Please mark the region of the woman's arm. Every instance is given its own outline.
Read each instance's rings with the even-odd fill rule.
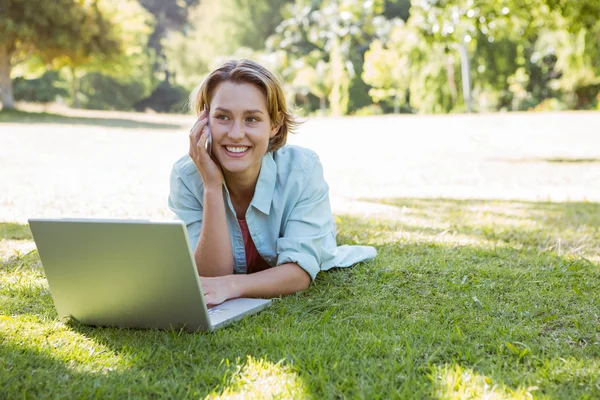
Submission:
[[[211,134],[209,126],[209,114],[205,106],[205,108],[190,132],[190,147],[189,154],[201,176],[204,186],[202,214],[202,227],[194,253],[194,257],[197,269],[201,276],[220,276],[232,274],[234,269],[234,261],[231,241],[229,235],[222,188],[223,176],[221,169],[217,161],[210,156],[205,147]]]
[[[215,277],[233,274],[234,266],[233,250],[228,228],[222,188],[212,189],[205,187],[204,194],[203,222],[201,232],[198,243],[194,252],[194,257],[199,275],[209,277]]]
[[[291,294],[307,289],[311,281],[309,274],[303,269],[295,263],[288,263],[252,274],[229,275],[215,278],[208,278],[202,277],[201,281],[206,303],[209,305],[214,305],[219,304],[228,299],[242,297],[274,297]]]

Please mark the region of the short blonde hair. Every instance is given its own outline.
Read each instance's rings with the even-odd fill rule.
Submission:
[[[270,139],[268,150],[274,152],[285,145],[288,133],[294,133],[299,123],[288,110],[280,81],[274,74],[256,62],[245,59],[228,61],[211,73],[190,95],[190,107],[198,115],[202,112],[205,104],[210,104],[217,86],[222,82],[229,81],[236,83],[246,83],[255,85],[266,96],[267,109],[273,127],[280,126],[279,130],[275,136]]]

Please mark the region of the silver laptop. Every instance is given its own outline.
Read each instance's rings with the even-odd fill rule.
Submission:
[[[242,298],[230,300],[207,310],[185,225],[182,221],[159,222],[135,220],[73,219],[28,219],[49,285],[50,290],[59,318],[69,317],[88,325],[146,328],[200,330],[210,331],[228,324],[245,316],[259,311],[270,305],[271,300]]]

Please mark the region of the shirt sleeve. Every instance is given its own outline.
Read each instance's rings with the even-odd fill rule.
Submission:
[[[202,225],[203,208],[197,196],[191,191],[182,178],[182,174],[178,168],[174,166],[171,173],[170,180],[170,192],[168,200],[168,207],[176,214],[176,218],[181,220],[186,224],[190,246],[193,253],[198,243]]]
[[[322,165],[318,159],[309,175],[307,182],[290,214],[286,223],[283,236],[277,240],[277,265],[293,262],[297,264],[307,272],[313,281],[321,268],[321,264],[332,256],[328,248],[335,247],[335,229],[329,199],[329,188],[324,178]]]

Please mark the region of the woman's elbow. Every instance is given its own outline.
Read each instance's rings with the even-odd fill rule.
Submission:
[[[296,280],[297,288],[296,292],[307,290],[309,287],[312,279],[308,272],[305,271],[305,270],[298,266],[298,279]]]

